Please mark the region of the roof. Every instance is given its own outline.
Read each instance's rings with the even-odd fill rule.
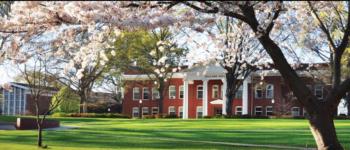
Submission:
[[[25,89],[30,89],[30,88],[29,84],[16,82],[10,82],[11,85],[14,86]],[[44,87],[48,90],[53,91],[57,91],[60,89],[53,87]]]

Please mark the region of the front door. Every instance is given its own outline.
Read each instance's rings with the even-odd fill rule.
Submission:
[[[218,108],[214,108],[214,112],[216,116],[221,116],[222,114],[222,108],[216,107]]]

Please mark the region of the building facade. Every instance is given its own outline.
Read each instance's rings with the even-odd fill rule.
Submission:
[[[124,88],[123,113],[132,117],[138,117],[141,115],[155,115],[159,113],[178,116],[185,119],[190,118],[200,118],[206,116],[226,115],[226,97],[225,97],[227,84],[223,68],[215,65],[208,65],[206,66],[199,66],[184,70],[173,74],[172,78],[167,81],[167,87],[164,94],[163,107],[163,111],[159,112],[158,100],[160,93],[156,90],[154,82],[149,80],[148,76],[144,74],[140,74],[135,71],[128,72],[123,75],[126,85]],[[302,116],[306,113],[303,108],[296,100],[291,91],[285,83],[286,82],[277,71],[269,70],[260,70],[253,73],[245,79],[237,92],[232,105],[232,114],[239,115],[261,116],[280,115],[294,116],[295,117]],[[325,89],[330,85],[315,81],[302,72],[298,72],[312,92],[322,101],[324,96],[327,94]],[[263,80],[260,74],[264,74]]]

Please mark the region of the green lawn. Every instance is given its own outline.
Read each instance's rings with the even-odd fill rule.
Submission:
[[[62,125],[80,127],[76,129],[55,131],[45,131],[44,138],[44,143],[48,145],[51,149],[58,150],[78,149],[79,150],[116,149],[244,149],[267,149],[269,148],[246,147],[229,145],[226,143],[236,143],[289,146],[306,147],[314,147],[314,141],[312,137],[306,120],[278,119],[214,119],[192,120],[169,119],[147,120],[116,119],[72,118],[59,118]],[[25,150],[35,149],[36,131],[8,131],[0,130],[0,141],[1,149],[8,150],[19,149],[17,150],[27,149]],[[336,124],[339,138],[346,149],[350,149],[350,120],[337,120]],[[0,121],[10,121],[14,118],[8,117],[0,117]]]

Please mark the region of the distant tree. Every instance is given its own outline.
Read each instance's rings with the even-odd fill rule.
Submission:
[[[71,113],[78,113],[80,109],[79,108],[80,103],[80,99],[78,95],[71,89],[68,87],[63,87],[52,97],[52,101],[55,103],[57,101],[61,101],[58,106],[54,111],[56,112]]]
[[[122,34],[120,38],[117,39],[115,43],[116,51],[116,61],[124,64],[117,64],[122,66],[125,64],[121,69],[127,70],[130,66],[134,65],[143,73],[147,75],[150,80],[154,82],[159,93],[158,105],[160,114],[163,112],[163,102],[165,94],[167,89],[168,83],[167,81],[172,77],[173,73],[179,70],[182,63],[182,57],[184,57],[187,52],[187,49],[178,47],[173,38],[173,33],[167,28],[162,28],[158,30],[154,30],[150,32],[140,30],[136,32],[126,32]]]

